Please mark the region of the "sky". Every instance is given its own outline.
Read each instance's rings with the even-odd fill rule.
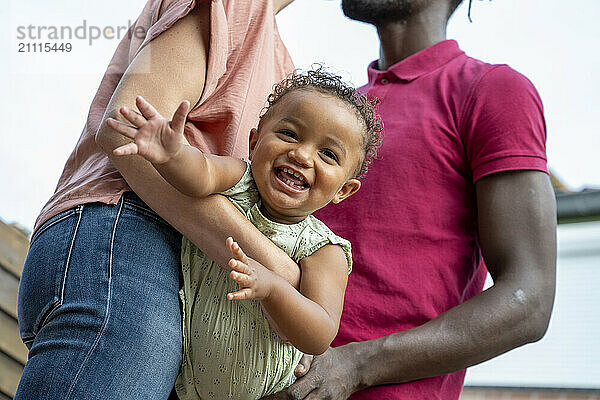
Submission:
[[[85,0],[54,0],[48,3],[37,0],[9,0],[1,9],[0,62],[0,122],[0,218],[31,229],[38,212],[53,192],[65,162],[81,133],[90,103],[117,44],[118,39],[92,38],[91,27],[109,28],[114,32],[134,21],[146,0],[105,0],[101,2]],[[491,63],[506,63],[528,77],[538,89],[544,105],[548,132],[547,149],[550,169],[573,191],[587,187],[600,187],[600,126],[599,97],[600,85],[598,39],[600,35],[600,3],[596,0],[573,0],[569,2],[554,0],[473,0],[472,23],[468,22],[466,3],[459,8],[450,22],[447,37],[458,40],[460,46],[469,55]],[[378,57],[378,40],[374,29],[370,26],[348,20],[341,13],[338,0],[297,0],[278,15],[279,30],[297,67],[305,68],[316,62],[321,62],[357,86],[366,83],[366,65]],[[85,38],[57,41],[71,44],[71,51],[44,53],[25,51],[39,41],[36,30],[26,31],[29,25],[64,27],[80,33],[86,32]],[[586,291],[591,311],[600,307]],[[577,278],[579,282],[586,279],[584,275]],[[597,228],[594,237],[600,237]]]

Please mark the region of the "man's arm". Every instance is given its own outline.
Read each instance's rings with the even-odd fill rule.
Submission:
[[[464,303],[453,308],[421,326],[370,341],[354,343],[331,349],[322,355],[315,357],[307,375],[283,393],[272,397],[301,399],[314,389],[310,398],[346,398],[356,390],[376,385],[402,383],[453,372],[487,360],[524,344],[539,340],[546,332],[553,304],[555,284],[556,244],[556,211],[554,195],[547,174],[535,171],[520,171],[493,174],[480,180],[476,185],[479,220],[479,240],[488,269],[494,280],[493,286]]]
[[[209,37],[209,4],[201,3],[189,14],[144,47],[129,66],[111,99],[96,138],[97,143],[109,157],[130,186],[147,204],[176,229],[186,236],[220,265],[227,265],[228,254],[223,244],[228,236],[235,236],[244,247],[249,255],[290,282],[293,286],[298,287],[300,273],[296,264],[265,237],[222,196],[214,196],[201,200],[185,196],[166,183],[149,162],[138,156],[117,157],[112,154],[113,150],[129,141],[106,125],[106,119],[110,117],[123,121],[118,114],[123,105],[135,111],[135,99],[139,94],[149,101],[163,115],[172,115],[181,101],[186,100],[195,105],[204,88]]]

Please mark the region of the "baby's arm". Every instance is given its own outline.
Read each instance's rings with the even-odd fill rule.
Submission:
[[[245,171],[245,163],[236,158],[206,154],[186,143],[183,135],[186,117],[189,107],[189,102],[185,101],[181,103],[175,112],[172,121],[163,118],[152,105],[139,96],[137,104],[141,114],[124,107],[119,112],[133,125],[128,125],[111,118],[107,119],[107,124],[116,131],[133,141],[121,146],[112,151],[114,155],[119,156],[138,154],[150,162],[166,181],[182,193],[191,197],[202,198],[214,193],[222,192],[236,184]]]
[[[264,307],[281,331],[296,348],[307,354],[321,354],[327,349],[337,334],[342,311],[348,272],[346,257],[341,247],[337,245],[325,245],[310,256],[302,259],[300,263],[302,272],[299,292],[286,281],[243,253],[242,249],[229,237],[226,242],[233,256],[228,265],[232,268],[230,275],[240,286],[240,291],[228,294],[228,299],[233,300],[256,299],[261,301]]]

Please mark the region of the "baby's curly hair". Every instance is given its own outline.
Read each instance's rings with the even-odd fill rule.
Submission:
[[[287,94],[295,90],[313,90],[336,97],[346,103],[356,114],[360,121],[364,124],[363,149],[363,160],[354,175],[358,178],[364,177],[372,161],[377,157],[377,153],[382,141],[383,122],[375,110],[378,100],[371,101],[366,96],[361,94],[353,87],[343,81],[341,77],[324,70],[323,66],[319,65],[311,70],[303,72],[297,71],[273,87],[273,91],[267,98],[268,103],[263,110],[260,117],[261,121],[274,105]]]

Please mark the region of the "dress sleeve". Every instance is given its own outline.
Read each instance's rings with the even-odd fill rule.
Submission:
[[[254,204],[258,202],[259,198],[259,194],[252,176],[250,164],[246,162],[246,170],[244,174],[234,186],[220,193],[225,196],[242,212],[246,214]]]
[[[506,65],[498,65],[487,71],[473,87],[464,107],[464,111],[459,122],[463,128],[465,148],[467,156],[475,182],[487,175],[499,172],[513,170],[535,170],[547,172],[546,157],[546,130],[541,99],[532,83],[525,77]]]
[[[334,234],[325,224],[313,216],[310,216],[306,219],[310,219],[309,224],[307,224],[307,228],[303,230],[298,241],[298,246],[292,258],[298,263],[302,259],[311,255],[322,247],[328,244],[332,244],[341,246],[345,254],[348,267],[348,273],[352,272],[352,258],[351,243],[347,240]]]

